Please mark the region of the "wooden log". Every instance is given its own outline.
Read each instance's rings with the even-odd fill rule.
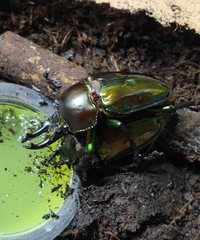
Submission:
[[[56,98],[60,95],[63,89],[69,86],[86,77],[87,73],[84,68],[73,63],[47,50],[43,49],[37,45],[30,41],[12,32],[7,32],[0,36],[0,76],[6,78],[10,81],[16,83],[20,83],[26,86],[30,87],[34,86],[40,90],[46,96],[52,98],[50,99]],[[44,72],[50,70],[48,78],[57,80],[61,82],[62,88],[56,88],[54,84],[53,84],[44,77]]]

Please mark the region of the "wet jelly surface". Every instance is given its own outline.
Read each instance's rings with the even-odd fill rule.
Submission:
[[[55,168],[48,163],[48,158],[51,153],[58,148],[59,142],[54,143],[49,149],[48,147],[38,150],[29,150],[23,147],[21,141],[23,137],[25,137],[27,131],[29,132],[33,131],[33,126],[37,125],[41,120],[46,118],[45,114],[36,110],[30,109],[23,106],[2,102],[0,102],[0,239],[2,234],[10,234],[20,232],[39,227],[47,221],[42,216],[51,212],[57,213],[64,201],[64,195],[72,177],[72,169],[69,169],[65,164],[59,168]]]

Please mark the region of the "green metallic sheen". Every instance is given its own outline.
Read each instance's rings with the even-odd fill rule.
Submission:
[[[149,76],[148,75],[119,73],[105,73],[100,76],[94,77],[93,80],[88,81],[91,86],[99,81],[100,85],[99,94],[104,111],[113,116],[122,117],[125,115],[128,115],[134,112],[148,108],[165,103],[169,100],[173,98],[173,90],[165,83],[158,78]]]
[[[167,119],[170,114],[165,114],[166,116],[160,113],[159,113],[157,114],[156,115],[152,117],[148,117],[132,123],[126,126],[132,137],[135,144],[135,145],[138,149],[139,150],[151,144],[160,134],[163,130]],[[133,150],[130,145],[128,140],[126,137],[120,130],[116,129],[112,129],[102,134],[101,143],[99,147],[99,151],[98,152],[102,160],[107,161],[111,159],[116,158],[122,156],[124,156],[133,152]]]

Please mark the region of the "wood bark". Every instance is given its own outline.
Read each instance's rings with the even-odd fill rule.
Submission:
[[[47,50],[43,49],[37,45],[30,41],[12,32],[9,31],[0,36],[0,77],[6,78],[10,81],[15,83],[19,83],[29,87],[35,86],[37,88],[46,96],[52,99],[58,97],[63,90],[65,88],[86,77],[87,73],[84,68],[73,63]],[[57,80],[61,82],[62,88],[56,88],[52,82],[47,80],[44,76],[44,72],[50,70],[48,78]]]

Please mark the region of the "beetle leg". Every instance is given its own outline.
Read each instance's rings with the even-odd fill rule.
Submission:
[[[154,142],[151,142],[150,144],[145,147],[145,151],[143,152],[142,157],[143,157],[147,156],[151,149],[152,149]]]
[[[170,114],[174,113],[175,111],[176,113],[176,110],[184,108],[188,108],[188,107],[196,105],[194,101],[187,101],[189,102],[185,102],[175,105],[168,105],[161,108],[146,109],[146,111],[158,113],[161,113],[165,120],[167,123],[167,121],[169,118]]]
[[[58,167],[64,164],[67,164],[70,168],[70,166],[78,161],[78,154],[76,150],[76,142],[74,137],[75,136],[71,134],[67,134],[65,137],[64,141],[61,144],[57,150],[52,153],[49,157],[49,163],[55,167]],[[60,161],[56,161],[56,159],[53,159],[57,156],[60,156]]]
[[[187,108],[191,106],[194,106],[195,105],[195,101],[186,101],[188,102],[183,102],[179,104],[175,105],[168,105],[160,108],[160,107],[158,108],[146,109],[146,111],[157,112],[166,113],[164,112],[172,113],[176,111],[178,109]]]
[[[100,160],[101,159],[98,154],[97,152],[96,139],[96,133],[95,128],[91,128],[93,129],[89,129],[87,132],[86,140],[85,153],[80,159],[80,164],[85,165],[87,165],[90,161],[93,154],[94,154],[94,158],[93,158],[94,160],[96,155],[96,159]]]
[[[76,161],[73,162],[73,167],[75,172],[76,172],[80,179],[82,183],[86,182],[87,180],[87,167],[88,163],[91,158],[91,154],[92,153],[88,152],[88,147],[89,149],[87,142],[86,143],[86,147],[83,147],[79,141],[77,139],[75,135],[73,135],[74,147],[73,146],[71,150],[69,147],[70,146],[68,146],[67,153],[68,151],[70,162],[72,159],[72,155],[70,155],[70,151],[72,153],[73,151],[73,157],[77,156],[76,157]],[[65,140],[67,146],[68,144],[69,145],[69,141]]]
[[[195,104],[195,102],[193,101],[186,101],[188,102],[184,102],[176,105],[172,105],[166,106],[161,109],[161,113],[163,111],[167,111],[174,112],[178,109],[185,108],[189,108],[187,107],[194,106]]]
[[[76,150],[77,159],[82,159],[85,154],[85,149],[77,139],[75,135],[73,135],[74,147],[75,152]],[[66,143],[68,143],[67,141]]]
[[[115,119],[106,119],[105,121],[107,125],[111,127],[120,129],[124,134],[128,140],[131,147],[132,148],[136,149],[135,148],[135,144],[133,140],[132,136],[125,125],[124,126],[123,122],[120,121]]]
[[[81,178],[86,180],[86,174],[87,166],[96,161],[102,160],[101,159],[97,151],[96,140],[96,133],[95,128],[89,130],[88,129],[86,138],[84,140],[84,146],[82,146],[80,142],[78,140],[74,134],[73,137],[74,144],[70,147],[73,149],[68,148],[67,152],[71,161],[72,157],[73,156],[69,155],[70,151],[75,151],[75,153],[74,153],[77,157],[75,165],[73,161],[73,167],[75,167],[75,170],[79,176]],[[69,142],[68,140],[67,140],[66,141],[67,146]],[[92,163],[91,161],[92,158]]]
[[[87,135],[85,139],[85,146],[81,146],[83,145],[78,141],[76,135],[72,135],[70,134],[66,135],[64,142],[63,147],[61,150],[66,152],[63,152],[63,156],[67,155],[70,163],[72,164],[75,171],[78,175],[82,182],[86,182],[87,178],[86,170],[87,170],[88,163],[92,162],[91,161],[92,155],[94,153],[95,149],[95,138],[96,138],[94,129],[89,129],[87,133]]]

